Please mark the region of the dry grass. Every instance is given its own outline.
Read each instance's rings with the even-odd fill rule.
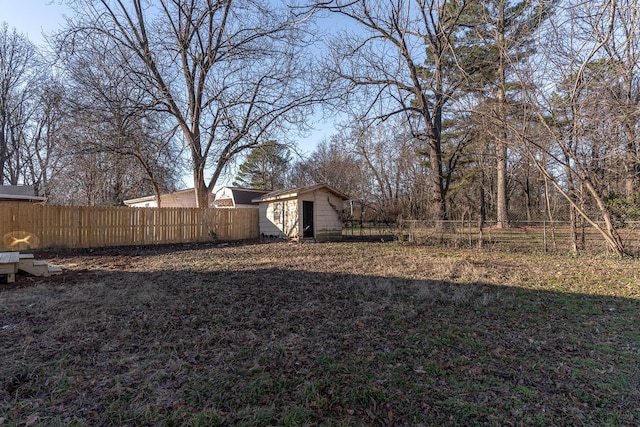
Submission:
[[[369,243],[303,244],[273,243],[250,245],[137,248],[43,255],[64,268],[66,274],[48,279],[19,276],[17,285],[0,289],[0,425],[466,425],[640,425],[640,282],[637,261],[595,257],[540,256]]]

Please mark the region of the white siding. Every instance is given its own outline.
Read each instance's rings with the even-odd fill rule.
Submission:
[[[197,207],[197,204],[194,190],[193,192],[181,193],[176,193],[161,195],[161,207]]]
[[[161,207],[165,208],[166,207],[197,207],[197,204],[195,196],[195,190],[190,191],[183,191],[174,193],[164,194],[160,195],[161,201]],[[155,198],[148,198],[142,201],[133,203],[128,203],[128,206],[133,207],[158,207],[156,202]],[[209,205],[212,205],[213,198],[210,194],[209,201]]]
[[[261,234],[265,236],[286,236],[294,239],[300,237],[303,211],[303,201],[310,201],[314,203],[314,238],[321,240],[339,238],[342,232],[342,221],[341,216],[343,203],[343,199],[324,189],[320,188],[314,191],[307,192],[291,198],[277,201],[265,202],[260,203],[259,224]]]
[[[265,236],[278,237],[287,236],[293,238],[298,237],[298,213],[297,204],[295,199],[261,203],[259,207],[260,210],[259,215],[260,221],[259,225],[261,234]]]
[[[217,191],[215,195],[215,199],[231,199],[233,196],[232,190],[227,187],[223,187]]]
[[[303,201],[314,201],[314,236],[321,239],[324,235],[331,234],[337,235],[342,233],[342,223],[341,216],[343,200],[332,193],[323,189],[301,195],[300,207]]]
[[[146,201],[128,204],[130,205],[127,206],[132,207],[137,207],[135,208],[142,207],[157,207],[157,204],[155,200],[151,201]]]

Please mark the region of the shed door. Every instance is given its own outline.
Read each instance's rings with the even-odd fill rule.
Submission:
[[[314,238],[314,223],[313,219],[314,215],[314,202],[310,201],[303,201],[303,216],[302,220],[303,228],[303,238]]]

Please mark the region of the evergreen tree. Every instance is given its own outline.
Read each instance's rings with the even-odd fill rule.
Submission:
[[[240,166],[238,174],[233,183],[234,186],[256,189],[269,190],[275,190],[284,188],[287,180],[287,174],[291,160],[291,156],[289,150],[286,146],[275,141],[269,141],[251,150],[246,159]]]
[[[552,11],[555,1],[551,0],[489,0],[482,3],[476,10],[478,20],[471,35],[475,39],[473,51],[482,53],[478,73],[472,76],[472,88],[485,94],[480,104],[494,123],[487,130],[490,139],[494,141],[496,161],[496,218],[498,227],[508,227],[509,222],[508,217],[507,183],[508,171],[508,141],[511,139],[506,124],[518,110],[517,92],[522,88],[511,77],[514,66],[523,62],[534,53],[535,32]]]

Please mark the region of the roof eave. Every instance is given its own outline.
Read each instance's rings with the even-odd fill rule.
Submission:
[[[258,203],[265,202],[269,202],[289,199],[294,198],[307,193],[313,192],[319,189],[326,189],[327,191],[344,200],[349,200],[349,197],[335,189],[325,184],[318,184],[313,186],[292,189],[290,192],[277,192],[274,195],[270,196],[267,194],[261,197],[252,200],[252,202]]]
[[[129,205],[146,202],[156,201],[156,197],[154,196],[146,196],[141,198],[126,200],[122,201],[125,205]]]
[[[0,194],[0,199],[13,200],[21,200],[42,201],[46,201],[47,199],[48,198],[42,196],[26,195],[20,195],[4,194]]]
[[[298,192],[294,192],[292,193],[288,193],[276,195],[271,197],[263,198],[252,199],[252,202],[257,202],[255,203],[274,201],[283,200],[297,197],[299,194]]]

